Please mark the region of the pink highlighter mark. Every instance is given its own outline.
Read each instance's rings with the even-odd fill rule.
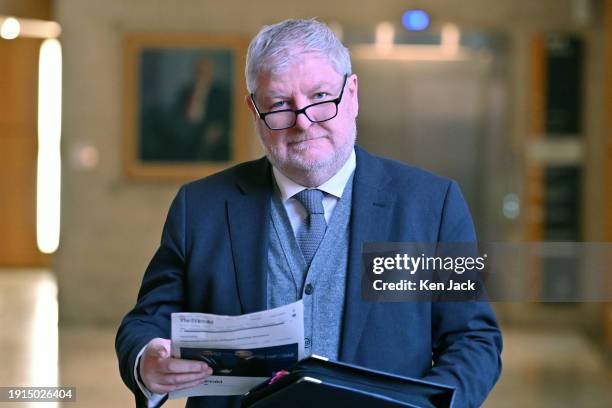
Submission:
[[[268,384],[272,384],[280,378],[288,374],[289,374],[289,372],[284,370],[279,370],[281,371],[276,372],[272,378],[270,380]]]

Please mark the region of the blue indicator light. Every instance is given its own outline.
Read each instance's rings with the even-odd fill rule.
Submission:
[[[410,31],[422,31],[426,29],[429,25],[430,21],[430,17],[425,11],[421,10],[408,10],[403,14],[402,19],[402,23],[405,28]]]

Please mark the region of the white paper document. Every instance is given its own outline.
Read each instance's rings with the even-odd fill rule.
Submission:
[[[213,374],[202,384],[189,389],[176,391],[169,394],[170,399],[193,396],[232,395],[241,395],[279,371],[304,358],[304,333],[303,304],[301,300],[297,302],[273,309],[239,316],[230,316],[196,313],[172,313],[171,356],[178,358],[205,361],[213,370]]]

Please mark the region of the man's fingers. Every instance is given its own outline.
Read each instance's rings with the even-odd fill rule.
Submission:
[[[198,373],[203,372],[208,372],[213,373],[206,363],[193,360],[191,360],[170,358],[161,362],[160,363],[160,372],[170,374]]]
[[[203,380],[210,375],[208,371],[199,373],[178,374],[174,374],[162,375],[158,381],[159,385],[184,386],[184,385]]]
[[[172,391],[183,389],[190,388],[203,383],[205,379],[211,375],[212,371],[209,367],[206,371],[197,373],[179,374],[172,374],[158,375],[149,388],[153,393],[166,393]]]
[[[206,363],[194,360],[172,358],[170,355],[170,340],[161,338],[157,338],[150,341],[145,351],[141,364],[141,376],[146,387],[151,391],[155,393],[166,393],[175,390],[189,388],[203,383],[205,378],[211,375],[213,371]]]

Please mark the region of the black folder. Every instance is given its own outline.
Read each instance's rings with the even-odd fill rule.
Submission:
[[[279,378],[271,384],[267,381],[257,386],[242,397],[241,406],[245,408],[298,407],[335,408],[368,408],[372,407],[389,408],[405,407],[418,408],[444,408],[452,406],[455,391],[453,387],[382,372],[331,360],[313,355],[297,363],[289,369],[289,373]]]

